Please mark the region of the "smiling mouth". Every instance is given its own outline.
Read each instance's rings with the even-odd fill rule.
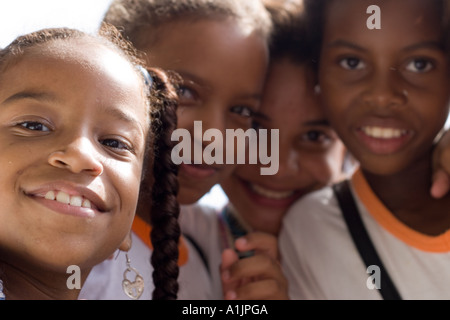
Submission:
[[[286,199],[294,195],[295,191],[276,191],[265,188],[259,185],[249,183],[249,185],[252,191],[259,195],[269,199],[279,200]]]
[[[58,191],[54,190],[56,191],[49,191],[45,194],[44,198],[47,200],[51,200],[68,205],[76,207],[90,208],[91,209],[92,208],[91,203],[89,200],[81,196],[71,195],[68,194],[62,191]]]
[[[400,138],[408,134],[408,130],[391,128],[387,128],[372,126],[368,126],[366,127],[362,127],[361,129],[367,136],[378,139],[393,139]]]

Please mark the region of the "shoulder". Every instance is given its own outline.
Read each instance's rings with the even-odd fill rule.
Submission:
[[[337,200],[331,187],[326,187],[317,191],[311,193],[298,200],[288,211],[283,221],[279,239],[280,246],[293,246],[298,248],[307,243],[310,244],[319,242],[324,244],[330,241],[334,241],[333,238],[337,234],[341,235],[346,233],[346,226],[340,209]]]
[[[293,222],[305,222],[310,221],[312,222],[326,219],[330,216],[334,216],[340,212],[334,193],[331,187],[325,187],[325,188],[312,192],[306,195],[293,204],[287,212],[285,218],[286,224]]]
[[[195,203],[191,205],[181,205],[180,210],[179,222],[183,232],[194,233],[199,230],[207,230],[217,225],[218,221],[217,214],[218,216],[218,209],[204,204]]]

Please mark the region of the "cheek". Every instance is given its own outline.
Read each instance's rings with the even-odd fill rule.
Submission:
[[[121,201],[122,207],[131,207],[134,211],[134,207],[136,206],[138,197],[141,180],[142,168],[141,162],[137,162],[135,163],[115,163],[115,165],[109,166],[110,177],[112,185],[116,190]],[[151,168],[146,169],[151,173]]]
[[[340,177],[342,173],[342,169],[343,153],[337,148],[336,148],[326,153],[319,155],[311,157],[305,164],[305,169],[309,174],[310,178],[312,181],[311,185],[315,185],[319,187],[323,187],[331,184],[337,181]]]

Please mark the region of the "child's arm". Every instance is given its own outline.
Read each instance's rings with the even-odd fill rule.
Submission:
[[[439,141],[435,148],[433,155],[433,181],[432,186],[430,191],[432,196],[435,198],[440,198],[447,194],[450,189],[450,134],[447,130]]]
[[[224,297],[227,300],[267,300],[288,299],[287,288],[287,282],[282,272],[278,257],[277,240],[274,236],[259,232],[255,232],[236,240],[235,245],[236,249],[243,252],[252,250],[256,253],[250,257],[239,259],[237,253],[231,249],[226,249],[222,254],[221,274]]]

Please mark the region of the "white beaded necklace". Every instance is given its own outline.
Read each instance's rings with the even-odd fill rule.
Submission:
[[[3,292],[3,283],[1,279],[0,280],[0,300],[6,300],[5,296]]]

